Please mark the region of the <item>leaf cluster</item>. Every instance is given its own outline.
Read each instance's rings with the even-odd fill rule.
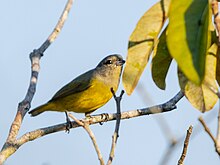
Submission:
[[[167,0],[161,0],[154,5],[141,17],[129,39],[128,47],[128,51],[125,69],[123,75],[123,84],[126,91],[129,95],[132,93],[135,88],[144,69],[148,63],[150,57],[152,56],[151,70],[153,79],[158,88],[165,90],[166,86],[166,77],[172,61],[177,61],[177,70],[180,88],[184,93],[187,98],[194,107],[203,112],[210,110],[216,103],[218,99],[216,92],[220,83],[220,60],[218,42],[215,29],[212,22],[211,3],[207,0],[189,0],[185,1]]]

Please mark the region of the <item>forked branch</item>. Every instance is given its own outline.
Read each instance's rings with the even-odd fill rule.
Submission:
[[[111,165],[114,157],[115,151],[117,140],[119,136],[119,131],[121,116],[121,108],[120,104],[122,99],[122,97],[124,93],[124,92],[122,89],[120,96],[118,97],[116,96],[114,91],[112,87],[111,90],[113,94],[114,98],[116,102],[117,115],[116,116],[116,122],[114,134],[112,136],[112,143],[110,152],[109,157],[107,164],[107,165]]]
[[[28,139],[21,139],[17,140],[17,136],[19,132],[23,119],[26,114],[30,108],[31,106],[31,102],[35,93],[38,77],[40,66],[40,59],[45,51],[55,39],[61,30],[69,12],[73,2],[73,0],[68,0],[68,1],[60,18],[56,26],[51,34],[46,41],[42,44],[40,48],[36,49],[31,53],[30,52],[31,68],[31,75],[30,84],[25,97],[23,101],[22,101],[18,104],[17,113],[13,122],[10,129],[7,139],[0,152],[0,165],[12,154],[25,142],[23,141]],[[32,136],[32,133],[28,135]]]

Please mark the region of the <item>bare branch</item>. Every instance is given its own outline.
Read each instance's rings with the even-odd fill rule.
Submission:
[[[142,115],[146,115],[160,113],[171,111],[171,110],[176,109],[176,104],[184,95],[185,94],[181,91],[179,92],[171,99],[167,102],[163,104],[155,106],[148,108],[144,108],[139,110],[141,116]]]
[[[43,136],[61,131],[65,131],[66,129],[66,123],[61,123],[63,124],[59,124],[43,128],[38,129],[27,133],[23,135],[13,143],[9,143],[8,146],[5,145],[0,153],[0,165],[2,161],[3,162],[12,154],[22,145],[30,141],[32,141]],[[176,103],[184,96],[183,92],[180,91],[171,99],[167,102],[163,104],[157,105],[151,107],[133,110],[127,111],[121,113],[121,119],[127,119],[137,117],[144,115],[148,115],[152,114],[161,113],[167,112],[176,109]],[[118,113],[112,113],[114,114],[104,114],[93,116],[92,116],[88,119],[82,119],[82,121],[88,120],[89,125],[115,120],[116,120],[117,114]],[[81,125],[74,121],[70,123],[72,124],[72,128],[80,127]],[[106,115],[106,117],[102,117],[105,116]]]
[[[109,157],[107,164],[107,165],[111,165],[114,157],[115,151],[117,140],[119,136],[119,131],[121,116],[121,110],[120,103],[122,99],[123,93],[124,95],[124,90],[122,90],[120,96],[118,97],[117,98],[114,92],[113,88],[111,88],[111,90],[113,94],[114,98],[116,102],[117,115],[116,116],[116,124],[114,134],[112,136],[112,144],[110,152]]]
[[[85,122],[84,125],[85,130],[86,130],[90,137],[93,143],[95,149],[97,153],[99,161],[100,161],[100,165],[104,165],[104,161],[100,150],[96,141],[95,135],[94,134],[90,128],[90,127],[88,122]]]
[[[211,138],[212,139],[214,143],[216,143],[216,139],[215,138],[206,124],[203,118],[202,117],[201,115],[199,118],[200,119],[198,119],[203,126],[205,130]]]
[[[166,150],[162,157],[161,161],[160,162],[161,165],[163,165],[170,164],[168,162],[170,158],[171,158],[173,153],[174,153],[176,148],[179,147],[180,147],[180,145],[185,138],[185,134],[184,136],[181,136],[173,141],[170,141]],[[202,127],[201,129],[200,123],[198,123],[194,126],[193,131],[194,133],[190,136],[191,140],[197,136],[202,132]],[[216,114],[214,110],[212,112],[207,114],[205,117],[207,123],[211,122],[216,116]]]
[[[68,0],[68,2],[67,2],[62,14],[61,15],[58,22],[53,31],[48,38],[39,49],[40,52],[44,52],[56,38],[60,32],[63,27],[64,24],[66,20],[70,10],[72,6],[74,0]]]
[[[183,97],[183,93],[181,92],[180,92],[167,102],[163,104],[158,105],[147,108],[140,109],[136,110],[126,111],[121,113],[121,120],[123,119],[127,119],[137,117],[144,115],[148,115],[157,113],[161,113],[171,111],[175,109],[176,107],[176,103]],[[27,133],[22,136],[17,140],[19,145],[22,145],[27,142],[34,140],[43,136],[61,131],[65,131],[66,129],[66,123],[61,123],[63,124],[59,124],[43,128],[38,129]],[[95,124],[109,121],[116,120],[117,114],[118,113],[115,113],[111,114],[103,114],[92,116],[91,117],[82,119],[81,121],[86,121],[86,119],[90,126],[91,125]],[[74,128],[82,126],[79,124],[75,121],[72,121],[71,123],[72,127],[71,129]],[[168,106],[169,104],[170,106],[170,107]],[[107,117],[102,117],[105,116]]]
[[[217,141],[214,136],[211,132],[207,125],[206,124],[202,117],[199,117],[199,120],[200,122],[203,126],[205,130],[211,138],[213,140],[216,150],[216,151],[220,157],[220,150],[218,149],[220,149],[218,145]]]
[[[39,49],[35,50],[31,53],[30,52],[31,68],[31,75],[30,84],[25,97],[23,101],[19,103],[16,116],[11,126],[8,137],[0,152],[0,164],[3,164],[4,161],[20,147],[16,139],[17,136],[19,131],[24,117],[30,108],[31,102],[35,93],[36,89],[37,81],[40,68],[40,59],[43,55],[44,52],[55,39],[61,30],[65,21],[67,17],[67,15],[72,5],[73,0],[68,0],[67,4],[59,21],[54,30],[49,37],[42,45]]]
[[[98,156],[99,162],[100,160],[100,165],[104,165],[104,161],[100,150],[97,143],[95,136],[91,129],[87,120],[81,121],[79,120],[71,114],[69,112],[68,116],[72,118],[75,122],[84,128],[89,135],[93,143],[93,145],[95,149]]]
[[[183,150],[180,158],[178,162],[178,165],[183,165],[184,160],[186,156],[187,150],[189,143],[190,135],[191,137],[193,127],[191,126],[190,126],[187,131],[187,134],[185,139],[184,144]]]

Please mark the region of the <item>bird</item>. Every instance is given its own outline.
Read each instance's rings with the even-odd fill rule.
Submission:
[[[123,60],[122,56],[118,54],[109,55],[99,62],[99,63],[95,68],[88,71],[80,75],[63,87],[46,103],[35,108],[28,113],[32,116],[36,116],[46,111],[69,112],[81,113],[85,113],[85,116],[90,116],[90,114],[107,103],[111,99],[113,95],[111,91],[111,87],[116,93],[119,84],[122,71],[125,60]]]

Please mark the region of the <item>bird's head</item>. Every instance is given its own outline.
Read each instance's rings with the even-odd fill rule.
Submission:
[[[96,67],[96,69],[100,75],[104,76],[105,78],[106,76],[110,77],[114,75],[114,76],[118,76],[120,77],[123,65],[125,62],[125,60],[123,60],[122,56],[118,54],[112,54],[114,55],[109,55],[102,60]]]

